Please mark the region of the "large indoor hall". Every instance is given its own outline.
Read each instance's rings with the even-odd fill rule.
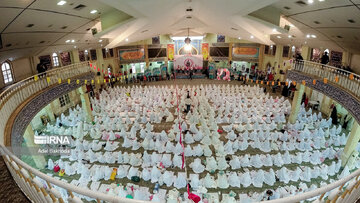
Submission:
[[[299,202],[328,203],[360,203],[360,34],[360,0],[350,0],[144,0],[0,0],[0,116],[0,202],[71,203],[93,202],[130,203],[253,203],[258,202],[281,203]]]

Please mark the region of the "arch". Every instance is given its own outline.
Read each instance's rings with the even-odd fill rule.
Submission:
[[[1,65],[1,70],[3,77],[4,82],[5,84],[9,84],[14,82],[13,72],[12,70],[12,66],[11,62],[7,60],[8,61],[3,62]]]
[[[59,57],[58,57],[57,53],[54,52],[52,55],[53,66],[55,67],[59,67],[60,65],[59,61]]]

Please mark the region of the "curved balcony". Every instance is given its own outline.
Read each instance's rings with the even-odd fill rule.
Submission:
[[[37,75],[26,79],[9,87],[7,90],[0,95],[0,113],[3,117],[0,121],[1,149],[5,162],[15,181],[27,197],[34,202],[82,202],[89,199],[99,202],[129,202],[140,203],[146,201],[127,199],[109,195],[75,186],[57,179],[49,176],[30,166],[19,159],[8,147],[13,146],[21,142],[21,136],[28,123],[22,123],[22,119],[15,119],[25,115],[20,115],[23,111],[28,103],[41,96],[43,91],[48,91],[52,89],[59,90],[59,85],[63,91],[69,90],[63,87],[76,88],[77,80],[84,80],[93,76],[87,63],[81,63],[46,72],[46,75]],[[359,84],[360,76],[328,66],[322,66],[315,63],[303,61],[303,62],[293,64],[293,69],[288,72],[288,78],[299,82],[306,81],[306,83],[319,90],[326,89],[336,92],[346,90],[347,99],[351,98],[352,104],[357,105],[356,108],[351,109],[347,103],[339,101],[351,112],[358,122],[360,113],[359,102],[360,95]],[[297,195],[275,200],[267,201],[272,203],[289,202],[299,202],[305,200],[316,198],[315,202],[355,202],[360,196],[360,168],[350,175],[318,189]],[[27,112],[33,115],[38,109]],[[62,84],[58,83],[58,78],[62,78]],[[314,78],[318,80],[315,84],[311,82]],[[330,92],[323,90],[326,95]],[[62,94],[55,91],[54,94]],[[69,82],[66,79],[72,78]],[[40,178],[44,182],[39,182]]]

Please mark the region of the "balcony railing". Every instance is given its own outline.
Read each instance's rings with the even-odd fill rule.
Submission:
[[[360,99],[360,75],[355,74],[351,72],[338,68],[332,66],[316,63],[309,61],[295,61],[292,68],[297,71],[299,71],[307,74],[317,78],[326,79],[330,82],[334,83],[339,86],[351,93],[356,97]]]
[[[83,202],[83,197],[87,200],[91,199],[97,202],[144,203],[144,201],[128,199],[109,195],[76,186],[51,177],[30,166],[22,161],[17,157],[1,143],[0,147],[4,160],[15,181],[29,199],[36,203],[41,202],[47,203],[48,202]],[[58,78],[65,79],[77,76],[89,71],[88,63],[77,64],[47,72],[46,76],[42,75],[33,76],[13,85],[0,95],[0,113],[2,116],[0,128],[1,142],[3,142],[3,134],[7,120],[18,105],[22,103],[32,95],[56,83]],[[301,194],[280,199],[268,201],[269,203],[296,202],[316,198],[316,202],[354,202],[360,197],[360,169],[348,176],[326,186]],[[308,62],[303,62],[303,66],[299,70],[298,64],[294,64],[294,69],[316,76],[319,71],[323,74],[330,78],[336,76],[335,72],[333,67],[327,67],[324,69],[319,65]],[[350,75],[343,77],[343,84],[349,84],[357,81],[346,78]],[[51,78],[50,82],[47,81],[47,77]],[[326,74],[326,69],[330,72]],[[315,68],[320,70],[314,71]],[[349,86],[342,86],[345,88]]]

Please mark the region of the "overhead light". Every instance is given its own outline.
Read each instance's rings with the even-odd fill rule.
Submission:
[[[290,35],[288,35],[288,38],[292,38],[292,36]]]
[[[307,41],[305,41],[305,44],[307,44]]]
[[[280,39],[281,37],[282,36],[278,36],[276,37]]]
[[[68,43],[72,40],[66,40],[66,43]]]
[[[101,44],[101,48],[103,45],[104,44]]]
[[[310,38],[310,34],[308,34],[307,33],[306,38]]]
[[[242,37],[238,37],[239,41],[241,38]]]
[[[316,38],[316,35],[311,35],[312,38]]]
[[[65,2],[67,1],[62,0],[58,2],[57,5],[61,6],[67,3]]]
[[[292,24],[288,25],[291,27],[296,27]]]
[[[125,41],[129,41],[128,37],[127,39],[126,37]]]
[[[70,41],[73,43],[76,41],[74,39]]]
[[[185,51],[189,52],[189,50],[190,52],[192,48],[190,44],[185,44],[184,47]]]
[[[310,4],[314,3],[314,0],[308,0],[307,2]]]
[[[74,46],[75,50],[77,47],[78,46]]]
[[[276,32],[277,32],[277,29],[275,28],[271,31]]]
[[[270,48],[273,48],[273,45],[270,45]]]
[[[104,40],[100,39],[99,42],[102,42]]]
[[[322,2],[326,0],[324,0],[319,0],[319,2]]]
[[[203,40],[204,36],[190,36],[188,37],[192,40]],[[176,37],[171,37],[172,40],[185,40],[186,37],[187,39],[187,36],[178,36]]]
[[[255,37],[252,35],[249,37],[252,39]]]
[[[90,11],[91,14],[93,14],[97,13],[97,10],[94,10]]]

